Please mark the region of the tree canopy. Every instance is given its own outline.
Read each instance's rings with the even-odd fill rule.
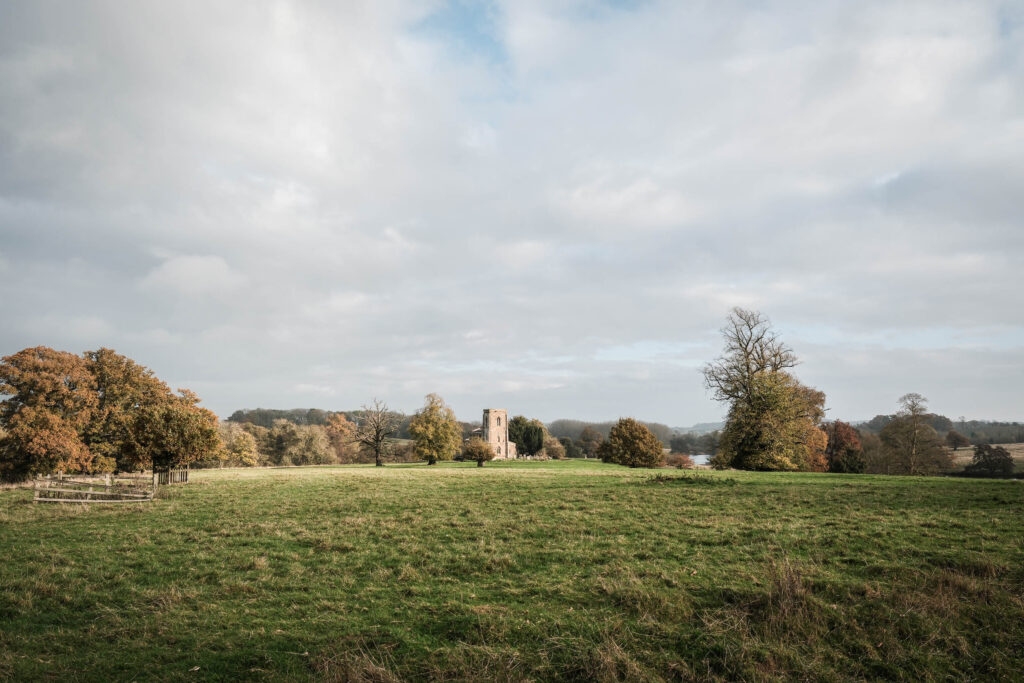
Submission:
[[[887,457],[891,464],[891,473],[896,474],[920,475],[933,474],[952,467],[952,459],[950,454],[944,447],[936,431],[929,423],[929,414],[926,409],[927,399],[916,393],[908,393],[900,398],[900,408],[895,418],[884,427],[879,435],[884,446]]]
[[[463,448],[463,458],[468,461],[473,461],[477,462],[478,467],[483,467],[485,462],[493,459],[495,454],[493,449],[490,444],[477,437],[472,437],[465,444]]]
[[[964,468],[965,474],[976,476],[1008,476],[1013,473],[1015,465],[1012,457],[1008,450],[1000,446],[994,446],[987,444],[975,446],[975,451],[971,463]]]
[[[861,441],[858,432],[849,424],[839,420],[835,420],[822,425],[827,436],[826,457],[829,471],[840,473],[860,473],[864,472],[866,464],[863,457]]]
[[[198,405],[198,396],[184,389],[177,396],[147,368],[108,348],[85,352],[82,356],[37,346],[0,359],[0,394],[8,396],[0,405],[0,425],[5,433],[0,442],[0,478],[14,480],[56,471],[77,472],[98,472],[189,464],[220,450],[216,416]]]
[[[544,447],[546,432],[544,425],[538,420],[532,420],[522,416],[515,416],[508,422],[508,439],[517,445],[517,453],[524,456],[533,456],[540,452]]]
[[[599,447],[598,454],[602,461],[633,467],[657,467],[664,462],[663,444],[643,423],[631,418],[621,418],[609,433],[609,437]]]
[[[727,324],[721,330],[725,343],[724,352],[718,359],[704,366],[703,373],[706,387],[711,391],[715,400],[726,402],[744,401],[755,392],[754,380],[761,374],[779,372],[796,366],[799,362],[791,349],[782,343],[770,325],[770,321],[759,313],[735,307],[727,318]]]
[[[721,330],[726,343],[721,357],[704,367],[705,384],[716,400],[729,403],[728,420],[722,432],[718,451],[711,460],[713,467],[763,470],[799,470],[822,471],[826,469],[825,451],[827,439],[819,425],[824,415],[824,393],[801,384],[785,370],[799,363],[792,350],[782,343],[766,318],[756,312],[735,308],[728,317],[726,326]]]
[[[453,411],[438,394],[432,393],[425,397],[424,406],[414,415],[409,427],[414,443],[414,449],[417,456],[432,465],[441,460],[451,460],[458,451],[462,440],[462,429]]]

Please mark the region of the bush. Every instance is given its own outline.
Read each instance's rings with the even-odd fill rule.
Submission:
[[[695,464],[689,455],[681,453],[672,453],[664,457],[666,466],[674,467],[678,469],[693,469]]]
[[[611,430],[608,439],[602,443],[598,450],[598,455],[603,461],[632,467],[658,467],[664,462],[663,443],[644,425],[633,418],[624,418],[619,420]]]
[[[464,444],[462,452],[462,456],[465,461],[476,461],[478,467],[483,467],[485,461],[493,460],[494,456],[494,450],[490,445],[478,437],[474,437]]]
[[[1012,475],[1014,468],[1014,463],[1009,451],[1002,447],[984,444],[976,446],[972,462],[964,468],[964,474],[971,476],[1007,476]]]

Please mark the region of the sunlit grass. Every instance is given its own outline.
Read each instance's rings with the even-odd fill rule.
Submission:
[[[1024,663],[1024,482],[781,474],[660,472],[666,476],[591,462],[493,463],[481,469],[469,464],[193,471],[193,484],[164,488],[154,503],[122,507],[31,505],[31,491],[0,491],[0,678],[130,680],[183,678],[472,679],[851,678],[1014,678]]]

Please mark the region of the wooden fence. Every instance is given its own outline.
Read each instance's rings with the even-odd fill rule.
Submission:
[[[189,470],[185,467],[160,472],[93,475],[66,475],[62,473],[40,478],[35,481],[33,502],[48,502],[115,503],[152,501],[159,485],[163,485],[188,482]]]
[[[74,476],[60,475],[38,479],[34,483],[34,493],[33,502],[125,503],[152,501],[157,487],[156,477],[152,475],[142,476],[120,476],[106,475],[95,477],[72,475]]]
[[[164,485],[179,483],[188,483],[189,477],[189,467],[170,469],[171,470],[157,472],[155,475],[159,484]]]

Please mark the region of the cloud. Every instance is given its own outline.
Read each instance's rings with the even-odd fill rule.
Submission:
[[[150,290],[164,290],[191,296],[227,293],[245,284],[245,277],[231,269],[224,259],[218,256],[177,256],[166,260],[146,275],[141,282],[142,288]]]
[[[1024,365],[1024,284],[1017,261],[1024,250],[1024,161],[1023,19],[1012,3],[824,2],[797,10],[785,3],[558,2],[426,3],[395,1],[363,4],[231,2],[181,7],[159,2],[134,2],[129,10],[85,1],[54,11],[34,2],[8,8],[0,33],[0,342],[6,353],[40,343],[77,351],[102,344],[130,354],[176,386],[193,386],[219,414],[254,406],[352,408],[377,395],[408,411],[437,389],[468,419],[485,404],[545,418],[637,416],[677,424],[717,419],[724,410],[707,399],[697,369],[721,347],[717,330],[734,304],[763,310],[804,360],[798,374],[826,391],[838,416],[862,417],[892,409],[890,395],[927,388],[937,410],[1019,420],[1018,376],[998,369]]]

